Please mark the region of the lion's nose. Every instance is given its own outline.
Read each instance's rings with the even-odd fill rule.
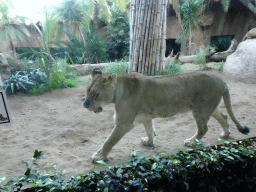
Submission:
[[[86,99],[84,103],[84,107],[87,108],[89,108],[90,102],[90,100]]]

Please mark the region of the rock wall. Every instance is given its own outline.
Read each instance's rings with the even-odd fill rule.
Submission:
[[[193,31],[192,38],[192,54],[201,48],[206,47],[210,45],[210,41],[212,36],[226,35],[235,35],[234,38],[240,43],[245,34],[250,30],[256,26],[256,22],[254,13],[252,12],[238,1],[232,1],[231,5],[227,14],[223,16],[221,13],[221,4],[219,1],[215,1],[210,8],[202,12],[199,16],[197,24],[198,25],[197,30]],[[167,20],[167,29],[166,38],[177,39],[181,31],[181,27],[175,14],[169,14]],[[224,18],[224,23],[222,21]]]

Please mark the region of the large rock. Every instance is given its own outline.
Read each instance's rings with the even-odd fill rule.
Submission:
[[[232,54],[228,56],[223,68],[223,72],[229,75],[235,76],[240,80],[247,83],[256,83],[256,39],[247,39],[239,44],[236,51]]]

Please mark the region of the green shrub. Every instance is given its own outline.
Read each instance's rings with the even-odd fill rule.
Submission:
[[[38,69],[34,69],[36,70],[20,71],[15,71],[11,74],[10,78],[4,81],[3,89],[4,89],[7,94],[7,95],[16,93],[17,92],[28,92],[32,87],[46,82],[46,74]]]
[[[119,60],[125,57],[125,56],[129,56],[129,50],[130,34],[129,36],[130,27],[129,18],[127,13],[125,12],[120,11],[120,9],[116,6],[112,6],[111,8],[112,18],[111,16],[111,21],[105,28],[107,29],[107,33],[106,38],[108,43],[107,44],[107,49],[108,59],[111,61]]]
[[[125,165],[110,165],[102,161],[97,161],[94,171],[69,178],[64,177],[64,171],[57,172],[55,166],[48,170],[46,175],[40,175],[40,168],[36,162],[42,155],[42,151],[35,151],[31,167],[28,163],[23,162],[27,168],[24,175],[10,180],[4,185],[0,186],[0,189],[6,191],[12,191],[16,188],[18,192],[22,186],[30,186],[26,191],[70,191],[78,192],[83,191],[171,191],[178,192],[182,191],[186,192],[203,191],[232,191],[236,189],[247,191],[254,191],[256,184],[256,179],[252,170],[255,169],[256,157],[256,144],[253,140],[244,140],[237,142],[232,142],[226,141],[222,144],[189,152],[180,151],[174,155],[160,154],[152,158],[148,158],[134,150],[131,153],[129,162]],[[96,171],[97,165],[105,165],[106,171]],[[6,180],[6,177],[0,177],[0,183]]]
[[[38,85],[39,84],[45,83],[47,79],[47,77],[45,73],[41,71],[39,70],[41,69],[35,69],[31,71],[29,70],[27,70],[31,72],[28,73],[28,78],[33,81]]]
[[[105,62],[107,59],[106,46],[107,44],[105,40],[105,37],[100,37],[99,34],[94,27],[91,27],[89,31],[86,34],[86,43],[90,58],[89,59],[90,63],[98,63]],[[87,57],[87,61],[88,63],[88,59]]]
[[[203,49],[200,49],[197,53],[196,51],[195,59],[195,63],[200,64],[204,66],[206,66],[207,60],[206,62],[206,57],[209,52],[209,50],[213,49],[213,47],[209,46]]]
[[[102,73],[105,74],[118,74],[127,73],[128,71],[128,66],[126,62],[121,61],[119,62],[112,62],[104,66],[103,70],[102,68]]]
[[[36,47],[18,47],[17,46],[16,51],[18,55],[19,60],[24,60],[31,59],[31,60],[35,59],[34,56],[34,51],[39,52],[40,52],[40,48]],[[66,48],[50,48],[50,52],[52,56],[56,59],[60,58],[64,59],[65,57],[65,53],[68,52],[69,49],[65,47]]]
[[[73,64],[81,64],[86,63],[86,59],[84,43],[83,42],[79,37],[79,36],[73,33],[68,29],[65,29],[65,33],[69,38],[70,40],[63,43],[67,46],[66,59],[67,57],[67,62]]]
[[[163,75],[173,75],[182,73],[181,65],[176,61],[171,61],[173,62],[166,62],[165,70],[163,71]]]
[[[220,72],[223,72],[223,69],[225,62],[221,62],[219,63],[220,65],[218,69],[216,69]]]
[[[40,94],[42,93],[51,91],[55,89],[62,88],[75,87],[79,82],[77,78],[77,76],[74,70],[68,64],[65,59],[61,59],[54,62],[49,75],[50,75],[50,78],[45,83],[38,86],[33,87],[29,92],[31,94]]]

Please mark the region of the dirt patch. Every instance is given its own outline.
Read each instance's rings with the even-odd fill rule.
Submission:
[[[39,162],[43,170],[46,163],[55,163],[59,169],[66,170],[67,175],[74,175],[82,172],[85,173],[93,169],[93,165],[90,158],[102,145],[105,140],[109,135],[114,126],[114,105],[112,104],[105,107],[103,112],[99,114],[95,114],[85,109],[82,100],[85,96],[86,92],[87,83],[83,83],[74,88],[55,90],[52,92],[41,95],[34,96],[22,94],[17,94],[9,97],[8,101],[10,108],[13,121],[12,125],[0,125],[0,176],[16,177],[25,173],[25,167],[22,161],[30,161],[35,149],[44,151],[45,155]],[[141,144],[140,138],[146,136],[143,126],[137,124],[132,131],[125,135],[109,154],[109,164],[115,164],[124,163],[129,160],[128,156],[133,148],[150,157],[155,154],[162,153],[175,153],[177,145],[187,150],[183,143],[185,139],[189,138],[195,133],[196,124],[190,111],[189,113],[179,114],[172,117],[154,120],[156,130],[155,147],[146,147]],[[230,140],[236,140],[255,136],[256,110],[256,84],[245,84],[236,80],[236,78],[225,75],[216,71],[205,71],[208,73],[213,73],[223,78],[228,85],[230,90],[233,110],[239,122],[251,128],[251,136],[246,136],[238,132],[233,122],[229,119],[231,133]],[[219,136],[222,131],[221,127],[214,119],[210,119],[209,124],[209,130],[202,140],[205,144],[217,144]],[[227,115],[223,102],[220,103],[221,111]],[[89,76],[85,76],[81,79],[87,79]]]

